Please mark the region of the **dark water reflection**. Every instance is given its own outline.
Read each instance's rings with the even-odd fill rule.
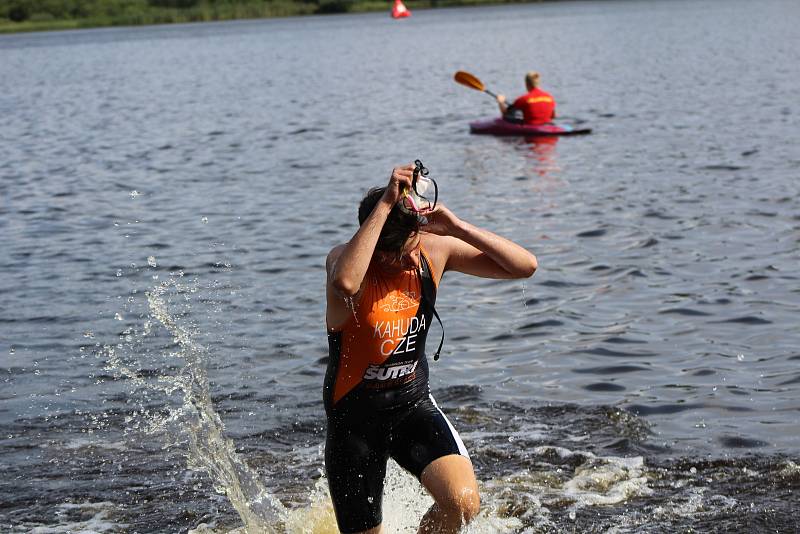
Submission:
[[[445,353],[433,369],[433,387],[457,420],[484,479],[512,486],[508,474],[543,465],[556,471],[563,462],[535,447],[556,446],[621,456],[644,455],[652,492],[617,520],[621,506],[577,510],[550,502],[552,529],[662,531],[647,515],[676,530],[726,524],[791,530],[793,518],[781,514],[797,504],[797,446],[800,339],[798,153],[800,64],[797,3],[779,0],[764,2],[584,2],[420,12],[398,25],[383,14],[0,36],[0,340],[2,463],[16,482],[42,472],[40,482],[3,483],[0,516],[8,525],[65,525],[75,510],[52,508],[59,502],[117,502],[126,490],[136,493],[134,503],[111,523],[147,532],[141,513],[172,502],[161,517],[147,516],[153,531],[235,518],[202,476],[186,475],[174,450],[161,460],[155,443],[131,449],[125,436],[144,409],[159,413],[166,399],[131,397],[131,384],[106,369],[100,346],[119,343],[130,348],[148,320],[143,294],[166,279],[195,280],[196,289],[176,314],[208,349],[212,399],[234,440],[284,499],[302,501],[308,486],[296,481],[319,477],[322,430],[320,391],[326,353],[322,297],[325,253],[354,232],[355,204],[367,187],[384,183],[393,164],[422,158],[439,181],[444,202],[465,219],[511,237],[537,253],[541,269],[531,281],[510,283],[446,276],[438,302],[447,330]],[[519,93],[524,71],[539,69],[566,118],[585,120],[595,133],[577,138],[527,140],[469,136],[467,122],[496,112],[490,99],[451,82],[455,69],[473,70],[496,92]],[[142,378],[180,372],[181,365],[152,348],[140,348]],[[525,444],[509,443],[506,413],[518,412]],[[507,512],[538,509],[529,501],[508,501]],[[727,498],[753,508],[753,515],[735,514]],[[769,499],[754,489],[766,480],[776,492]],[[686,514],[666,517],[663,510],[679,503]],[[704,479],[725,481],[710,491]],[[540,515],[524,524],[543,526]]]

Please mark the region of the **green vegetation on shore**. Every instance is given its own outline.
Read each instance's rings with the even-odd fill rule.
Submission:
[[[278,17],[298,15],[375,11],[390,10],[391,0],[0,0],[0,33],[83,28],[107,26],[161,24]],[[410,0],[406,2],[410,9],[515,2],[527,0]]]

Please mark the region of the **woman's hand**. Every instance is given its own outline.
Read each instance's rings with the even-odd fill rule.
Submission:
[[[428,222],[420,227],[421,230],[434,234],[445,236],[451,236],[458,237],[462,228],[462,221],[451,211],[443,204],[439,203],[433,211],[422,213]]]
[[[399,167],[395,167],[392,172],[390,179],[385,192],[382,197],[382,201],[392,206],[402,199],[404,192],[412,187],[412,180],[414,167],[413,163]]]

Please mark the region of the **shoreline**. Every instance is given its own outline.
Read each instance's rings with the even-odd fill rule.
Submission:
[[[141,13],[114,16],[54,19],[38,17],[18,22],[14,22],[7,18],[0,18],[0,35],[40,32],[76,30],[115,27],[129,27],[159,25],[268,19],[315,15],[355,14],[385,11],[389,15],[391,6],[389,0],[318,0],[318,3],[302,2],[279,2],[258,5],[246,4],[229,4],[218,8],[208,9],[204,6],[188,8],[161,8],[153,7]],[[542,3],[549,0],[415,0],[408,6],[411,11],[459,7],[472,7],[513,4]]]

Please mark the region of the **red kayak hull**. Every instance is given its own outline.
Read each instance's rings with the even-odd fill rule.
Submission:
[[[506,121],[501,118],[491,118],[469,123],[471,133],[501,136],[522,136],[526,137],[578,135],[591,133],[591,128],[583,128],[566,124],[559,124],[551,123],[539,125],[528,125],[513,123]]]

